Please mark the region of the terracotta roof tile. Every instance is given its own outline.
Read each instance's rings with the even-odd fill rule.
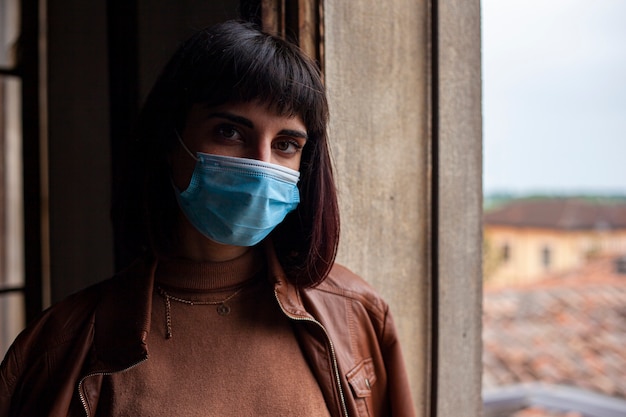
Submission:
[[[538,382],[571,386],[626,399],[626,275],[618,274],[614,267],[615,258],[600,258],[577,271],[565,274],[548,276],[541,282],[502,289],[485,288],[483,304],[483,389],[489,389],[514,384]]]
[[[486,212],[484,216],[484,223],[490,225],[503,225],[521,227],[531,227],[570,230],[626,229],[626,203],[600,203],[577,198],[541,198],[537,199],[524,199],[514,200],[503,206]]]

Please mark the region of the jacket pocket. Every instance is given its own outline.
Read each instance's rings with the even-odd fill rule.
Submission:
[[[354,396],[358,411],[360,416],[369,417],[372,406],[371,402],[372,398],[372,388],[376,382],[376,376],[372,358],[369,358],[362,361],[347,373],[346,377],[349,383]]]

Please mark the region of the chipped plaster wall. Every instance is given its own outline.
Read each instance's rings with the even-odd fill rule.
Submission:
[[[429,201],[427,197],[428,160],[427,75],[427,25],[426,6],[423,1],[325,1],[325,74],[331,106],[330,135],[338,182],[342,223],[342,236],[338,261],[361,275],[378,289],[389,303],[399,330],[417,407],[421,414],[426,410],[427,391],[428,293],[427,268]]]

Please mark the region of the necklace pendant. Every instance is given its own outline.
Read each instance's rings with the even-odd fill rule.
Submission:
[[[229,314],[231,310],[231,308],[227,305],[223,303],[219,304],[217,308],[216,307],[217,313],[221,316],[225,316]]]

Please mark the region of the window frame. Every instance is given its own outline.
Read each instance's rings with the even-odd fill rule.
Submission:
[[[45,43],[40,38],[44,32],[41,27],[42,23],[40,17],[43,7],[38,0],[19,0],[19,52],[14,66],[0,68],[0,76],[15,77],[21,81],[22,182],[23,212],[23,247],[24,285],[0,286],[0,296],[4,297],[8,294],[22,294],[24,299],[26,323],[37,316],[46,305],[45,298],[44,284],[48,275],[45,270],[47,247],[47,230],[45,196],[45,167],[46,155],[45,138],[42,128],[45,124],[42,104],[45,94],[42,62],[45,63]]]

